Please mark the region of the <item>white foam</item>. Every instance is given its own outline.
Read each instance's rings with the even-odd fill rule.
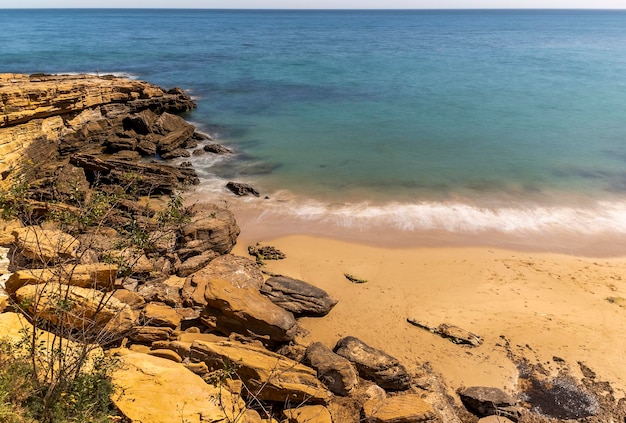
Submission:
[[[584,234],[626,234],[626,201],[616,202],[601,201],[584,207],[564,206],[544,206],[536,205],[488,208],[459,202],[422,202],[411,204],[394,202],[381,205],[373,205],[368,202],[336,205],[313,201],[299,202],[292,199],[275,202],[264,202],[262,215],[266,217],[272,215],[292,216],[307,221],[333,224],[347,228],[391,228],[404,231],[440,230],[463,233],[475,233],[489,231],[508,233],[546,233],[551,231]]]

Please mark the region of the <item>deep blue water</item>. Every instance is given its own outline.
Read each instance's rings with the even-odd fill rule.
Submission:
[[[607,231],[626,234],[626,11],[237,11],[211,10],[102,10],[0,10],[0,72],[76,72],[123,73],[167,87],[180,86],[197,98],[199,108],[186,117],[239,152],[233,160],[216,160],[203,156],[193,160],[204,179],[201,190],[207,197],[221,195],[225,178],[250,182],[271,198],[262,205],[286,214],[356,226],[376,223],[406,230],[433,229],[543,232],[557,228],[586,233]]]

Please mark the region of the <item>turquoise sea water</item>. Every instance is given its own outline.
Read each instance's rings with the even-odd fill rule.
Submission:
[[[408,234],[431,230],[477,234],[488,232],[532,234],[561,233],[626,235],[626,11],[296,11],[154,10],[0,10],[0,72],[77,72],[122,73],[167,87],[180,86],[197,98],[198,108],[186,117],[236,151],[235,157],[217,160],[204,155],[193,159],[203,179],[199,194],[207,197],[224,196],[224,180],[248,181],[271,199],[250,201],[250,205],[262,204],[264,212],[308,222],[334,223],[339,227],[394,229]]]

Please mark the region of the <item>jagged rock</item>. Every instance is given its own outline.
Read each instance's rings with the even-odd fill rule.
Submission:
[[[430,422],[441,422],[432,406],[421,399],[419,395],[415,394],[408,394],[389,397],[376,395],[363,405],[363,413],[367,422],[376,423],[407,423]]]
[[[196,305],[206,306],[207,302],[204,296],[206,285],[210,279],[217,278],[228,281],[234,286],[240,288],[251,288],[260,289],[264,282],[263,274],[255,263],[248,259],[227,254],[214,259],[206,266],[188,278],[187,278],[181,294],[185,302]]]
[[[144,309],[142,314],[142,318],[145,325],[154,326],[176,328],[179,326],[182,319],[180,315],[172,308],[163,304],[149,303]]]
[[[234,152],[233,151],[223,145],[211,143],[212,144],[207,144],[203,147],[203,151],[211,153],[220,155],[227,154],[231,154]]]
[[[245,420],[235,420],[245,408],[245,404],[239,396],[223,392],[219,388],[206,383],[197,375],[188,370],[184,365],[162,358],[126,350],[121,350],[118,354],[122,364],[112,373],[112,380],[118,391],[111,397],[115,405],[129,421],[159,423],[186,422],[190,423],[236,421],[246,423]]]
[[[281,423],[333,423],[330,413],[327,408],[321,405],[306,405],[301,407],[286,409],[282,411],[286,419]]]
[[[437,326],[429,324],[416,318],[407,318],[407,321],[415,326],[422,328],[449,340],[456,344],[468,345],[474,347],[480,346],[483,342],[482,337],[471,332],[456,326],[444,323]]]
[[[305,358],[306,362],[317,371],[318,378],[335,394],[343,396],[347,396],[358,385],[358,376],[352,365],[347,359],[336,354],[323,344],[317,342],[312,344],[306,349]]]
[[[296,321],[292,314],[273,303],[253,288],[237,288],[228,281],[217,278],[209,278],[201,284],[205,285],[204,297],[207,304],[201,315],[202,322],[209,327],[227,335],[234,332],[254,337],[259,337],[264,343],[278,343],[292,340],[297,330]]]
[[[178,148],[169,152],[161,154],[161,158],[166,160],[183,157],[191,157],[191,153],[188,151],[182,148]]]
[[[227,183],[226,187],[237,196],[243,196],[251,194],[257,197],[261,194],[256,190],[256,189],[249,185],[244,183],[234,182],[231,181]]]
[[[136,177],[132,182],[133,192],[138,195],[150,195],[171,194],[184,185],[194,185],[200,183],[196,173],[192,168],[173,167],[163,164],[134,162],[112,159],[103,159],[91,154],[78,153],[70,156],[70,163],[85,170],[88,177],[95,180],[97,174],[100,182],[113,185],[128,186],[129,175]]]
[[[75,258],[79,247],[79,243],[75,238],[70,235],[58,230],[48,230],[33,226],[26,227],[13,230],[13,234],[15,238],[15,244],[18,252],[28,258],[44,262],[48,262],[59,259]]]
[[[191,215],[190,222],[182,227],[178,238],[176,247],[180,257],[185,259],[200,254],[205,251],[211,250],[223,255],[230,252],[235,244],[240,231],[233,214],[228,210],[224,209],[212,204],[198,204],[191,207],[190,211]]]
[[[318,381],[314,370],[287,358],[259,347],[235,342],[226,342],[214,343],[199,341],[194,341],[191,347],[191,356],[193,360],[202,361],[206,363],[211,370],[224,369],[226,364],[234,368],[237,376],[245,385],[250,392],[249,397],[267,401],[298,403],[305,401],[309,403],[318,403],[328,401],[330,394],[325,386]]]
[[[118,270],[117,264],[99,263],[94,264],[82,264],[66,266],[53,267],[42,269],[27,269],[14,272],[9,278],[6,284],[6,288],[9,293],[13,293],[25,285],[35,285],[52,281],[67,284],[84,288],[91,288],[107,290],[111,290],[115,281]]]
[[[80,204],[89,197],[90,189],[89,183],[87,180],[83,169],[67,164],[60,168],[55,172],[54,195],[55,200],[72,204]]]
[[[458,392],[460,398],[467,410],[480,417],[484,417],[497,414],[506,417],[513,417],[517,414],[516,410],[511,410],[516,406],[517,401],[509,395],[504,392],[500,389],[492,387],[478,387],[476,386],[463,389]]]
[[[261,293],[267,297],[274,303],[298,316],[323,316],[329,313],[332,308],[337,304],[337,300],[330,297],[327,292],[303,281],[283,276],[277,276],[267,279],[261,289]]]
[[[141,155],[146,156],[155,156],[157,152],[157,145],[152,141],[147,139],[143,139],[138,142],[136,149]]]
[[[105,343],[121,339],[127,335],[138,320],[138,314],[127,305],[107,294],[95,290],[73,286],[63,285],[51,282],[43,285],[27,285],[17,290],[15,296],[18,303],[27,305],[27,310],[30,315],[45,320],[55,325],[62,325],[67,328],[78,330]]]
[[[136,326],[135,326],[130,334],[129,338],[133,341],[140,343],[147,344],[151,344],[157,341],[163,341],[171,339],[173,332],[172,328],[166,327]]]
[[[346,337],[339,340],[335,347],[334,352],[339,355],[347,359],[355,365],[359,374],[362,378],[374,381],[383,388],[389,390],[394,391],[407,390],[410,386],[410,377],[404,366],[400,364],[398,360],[382,351],[371,347],[355,337]]]
[[[16,219],[6,220],[0,219],[0,246],[8,247],[13,245],[15,241],[15,237],[13,233],[16,229],[20,229],[24,227],[22,223]]]

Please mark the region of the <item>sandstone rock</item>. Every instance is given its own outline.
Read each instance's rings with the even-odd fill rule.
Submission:
[[[257,197],[261,194],[256,190],[256,189],[249,185],[244,183],[234,182],[227,182],[226,188],[238,196],[253,195]]]
[[[19,229],[13,231],[17,251],[28,258],[41,261],[46,263],[54,260],[61,259],[75,258],[80,243],[70,235],[58,230],[47,230],[34,226],[29,226]]]
[[[492,416],[485,417],[478,420],[478,423],[514,423],[513,421],[505,417],[501,416],[492,415]]]
[[[30,315],[48,321],[54,325],[81,331],[86,335],[104,343],[115,341],[121,339],[128,334],[139,318],[136,312],[110,295],[95,290],[52,283],[48,283],[44,285],[27,285],[17,290],[15,294],[17,302],[27,305],[27,309]]]
[[[200,254],[205,251],[210,250],[214,251],[220,254],[225,254],[231,251],[240,232],[234,216],[230,211],[211,204],[204,204],[200,205],[194,205],[190,210],[192,215],[190,223],[186,224],[181,230],[181,234],[177,244],[178,250],[186,248],[186,245],[194,241],[201,241],[199,245],[195,247],[195,253],[190,254],[189,256]]]
[[[175,351],[168,349],[153,349],[147,354],[157,357],[163,358],[177,363],[181,363],[182,359],[179,354],[178,355]]]
[[[286,419],[281,422],[283,423],[333,423],[330,413],[327,408],[321,405],[307,405],[296,408],[286,409],[283,412]]]
[[[161,158],[167,160],[176,158],[187,157],[191,157],[191,153],[185,149],[181,148],[177,148],[169,152],[161,154]]]
[[[29,269],[16,271],[12,274],[7,282],[6,287],[8,292],[13,293],[23,286],[44,283],[52,281],[67,284],[84,288],[95,288],[107,290],[112,289],[118,270],[117,264],[98,263],[93,264],[82,264],[67,266],[52,267],[43,269]]]
[[[162,304],[150,303],[143,309],[142,318],[145,325],[154,326],[176,328],[180,325],[181,317],[174,309],[166,305]]]
[[[118,390],[112,397],[114,404],[130,422],[168,423],[177,422],[200,423],[232,421],[245,409],[245,404],[240,397],[230,394],[226,395],[218,388],[206,383],[197,375],[190,371],[183,365],[161,358],[139,353],[121,352],[121,358],[123,365],[113,372],[112,380]]]
[[[125,304],[129,305],[132,309],[136,309],[141,308],[145,305],[146,302],[142,296],[135,292],[124,289],[118,289],[113,292],[113,297]]]
[[[214,259],[220,255],[217,252],[210,250],[204,252],[199,255],[194,256],[184,261],[178,268],[176,274],[181,277],[185,277],[191,275],[196,272],[203,268],[207,265]]]
[[[186,332],[178,335],[176,339],[180,342],[192,344],[195,341],[200,341],[212,343],[217,343],[221,342],[228,341],[228,338],[218,335],[211,333],[194,333]]]
[[[0,313],[2,313],[8,308],[10,300],[9,301],[9,296],[4,287],[6,280],[8,277],[8,275],[0,275]]]
[[[17,219],[7,220],[0,219],[0,246],[7,247],[12,246],[15,241],[15,237],[13,231],[17,229],[23,228],[23,224]]]
[[[259,347],[233,342],[225,342],[215,343],[200,341],[194,341],[191,347],[191,359],[205,362],[210,369],[223,369],[227,365],[234,367],[237,376],[250,392],[250,396],[263,401],[276,401],[282,403],[299,403],[303,401],[310,403],[318,403],[327,401],[330,395],[325,386],[318,381],[315,370]]]
[[[480,417],[484,417],[495,414],[508,416],[511,407],[516,407],[517,401],[500,389],[492,387],[479,387],[475,386],[462,389],[458,393],[464,406],[472,413]]]
[[[390,397],[382,399],[378,397],[368,400],[363,407],[363,412],[367,422],[376,423],[407,423],[430,422],[441,422],[433,408],[425,402],[417,394],[410,394]]]
[[[336,305],[337,301],[329,296],[325,291],[303,281],[283,276],[277,276],[267,279],[261,289],[261,293],[267,297],[274,303],[298,316],[323,316],[329,313],[332,308]]]
[[[221,279],[229,281],[234,286],[240,288],[251,288],[260,289],[264,282],[263,275],[258,266],[252,260],[227,254],[214,259],[205,267],[188,278],[185,283],[181,294],[186,303],[205,306],[207,302],[204,297],[204,293],[208,282],[212,279]]]
[[[135,326],[130,334],[129,338],[133,341],[140,343],[147,344],[151,344],[157,341],[162,341],[171,339],[173,332],[172,328],[166,327],[136,326]]]
[[[398,360],[382,351],[371,347],[355,337],[346,337],[339,340],[334,349],[335,353],[347,359],[355,365],[360,376],[365,379],[372,380],[385,389],[393,391],[405,390],[410,387],[410,377],[404,366],[400,364]]]
[[[181,294],[181,290],[185,283],[185,279],[175,276],[171,276],[164,280],[162,278],[149,281],[139,287],[137,292],[144,298],[146,302],[161,302],[173,307],[181,307],[182,303]]]
[[[11,263],[9,257],[10,249],[5,247],[0,247],[0,275],[10,274],[9,267]]]
[[[358,376],[352,365],[347,359],[336,354],[323,344],[317,342],[312,344],[306,349],[305,360],[311,367],[317,371],[318,380],[322,381],[336,395],[347,396],[358,385]]]
[[[203,294],[207,304],[201,315],[201,319],[207,326],[225,334],[235,332],[250,336],[262,338],[265,343],[278,343],[292,340],[296,332],[297,328],[295,319],[291,313],[277,306],[253,288],[237,288],[227,281],[219,278],[209,278],[206,282],[206,288]]]

